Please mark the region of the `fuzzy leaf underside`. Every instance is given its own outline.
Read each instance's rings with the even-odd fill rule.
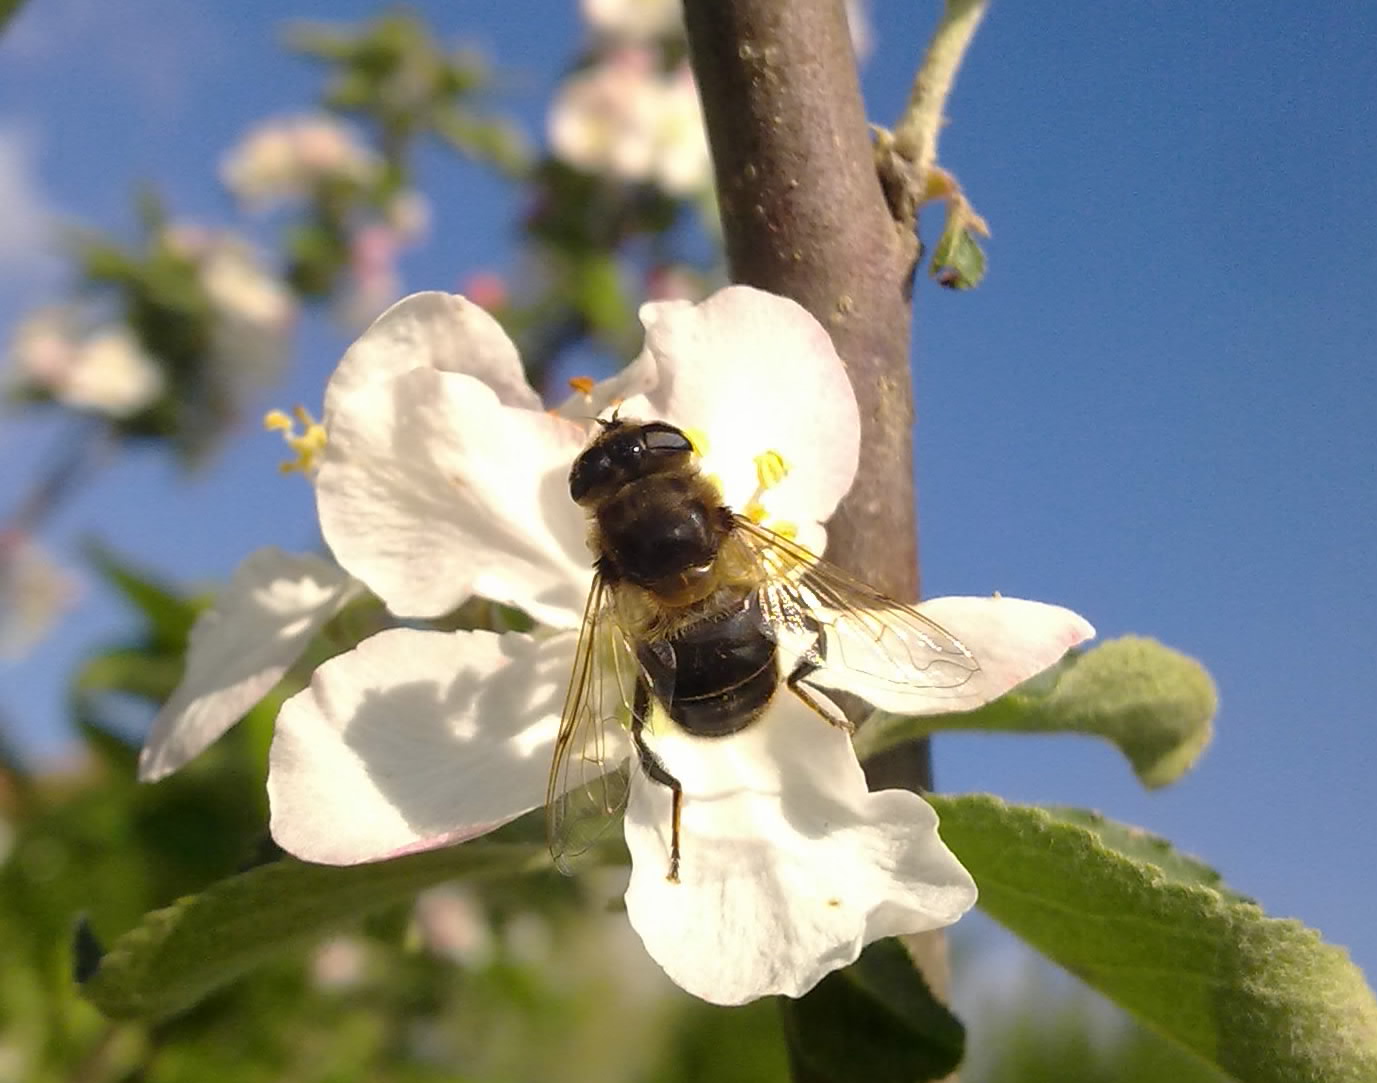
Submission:
[[[1148,638],[1128,636],[1106,642],[1090,650],[1071,652],[1055,666],[994,701],[973,711],[908,718],[878,714],[861,727],[856,740],[858,752],[865,757],[899,742],[941,731],[990,731],[1024,733],[1075,733],[1107,739],[1121,749],[1143,786],[1155,788],[1171,783],[1192,767],[1210,740],[1218,698],[1213,681],[1198,661]]]
[[[1299,921],[1268,918],[1256,904],[1221,887],[1216,873],[1196,860],[1175,854],[1163,840],[1085,812],[1010,805],[988,795],[932,798],[942,820],[941,834],[978,881],[981,907],[1024,940],[1153,1027],[1245,1083],[1370,1083],[1377,1078],[1377,1001],[1344,950],[1327,944]]]

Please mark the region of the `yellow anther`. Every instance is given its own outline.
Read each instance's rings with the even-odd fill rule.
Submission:
[[[682,431],[691,444],[695,454],[701,458],[707,455],[709,446],[708,438],[704,430],[696,428],[684,428]]]
[[[770,524],[771,529],[777,534],[788,540],[795,540],[798,535],[798,527],[794,522],[785,520],[780,520]]]
[[[756,468],[758,484],[762,493],[783,481],[789,472],[789,465],[782,455],[778,451],[770,450],[755,457],[754,461]]]
[[[742,513],[745,517],[753,522],[758,524],[763,523],[768,516],[767,512],[763,505],[753,499],[744,506]]]
[[[289,449],[294,453],[295,458],[281,463],[278,470],[283,473],[301,472],[310,476],[318,466],[318,459],[326,444],[327,438],[325,429],[304,406],[296,406],[290,416],[282,410],[271,410],[265,415],[263,423],[266,430],[280,432]]]
[[[578,376],[568,379],[568,386],[574,391],[586,396],[591,395],[596,383],[592,378],[584,376]]]

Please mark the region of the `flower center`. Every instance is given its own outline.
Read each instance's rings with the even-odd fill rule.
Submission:
[[[279,471],[285,474],[299,472],[309,477],[314,474],[319,465],[318,460],[327,442],[327,434],[322,424],[318,422],[304,406],[297,405],[290,416],[282,410],[271,410],[264,417],[263,425],[266,430],[280,432],[289,449],[294,453],[296,458],[279,463]]]
[[[779,451],[770,449],[756,456],[753,461],[756,469],[757,488],[742,509],[742,514],[754,522],[766,526],[787,538],[794,538],[798,532],[796,524],[783,520],[770,521],[771,516],[763,500],[769,490],[778,486],[788,475],[790,468],[787,461]]]

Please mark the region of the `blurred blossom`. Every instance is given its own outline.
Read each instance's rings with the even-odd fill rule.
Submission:
[[[75,308],[58,306],[37,311],[22,323],[14,335],[10,352],[13,380],[22,388],[42,393],[71,408],[116,418],[130,417],[156,400],[163,390],[163,376],[157,365],[142,349],[133,334],[122,326],[111,326],[88,332],[82,330],[80,313]]]
[[[236,199],[248,206],[261,207],[310,196],[324,181],[344,181],[366,186],[374,182],[381,167],[381,159],[346,125],[328,114],[307,114],[267,121],[251,131],[223,157],[220,171],[222,181]]]
[[[195,225],[179,224],[166,229],[163,242],[194,266],[213,308],[212,351],[231,386],[228,390],[232,402],[243,402],[253,391],[274,381],[287,350],[298,307],[294,296],[280,278],[266,268],[251,245],[230,231],[206,229]]]
[[[665,191],[674,196],[691,196],[710,187],[712,183],[712,160],[695,82],[689,65],[685,62],[664,82],[662,116],[660,120],[656,170],[658,182]]]
[[[708,292],[702,275],[687,267],[677,264],[655,266],[646,276],[646,299],[650,301],[683,301],[696,302],[702,300]]]
[[[494,954],[494,942],[490,923],[481,903],[472,891],[459,885],[444,885],[422,893],[416,900],[415,919],[420,936],[426,948],[436,955],[472,969],[482,969],[490,963]]]
[[[358,986],[365,976],[367,961],[367,946],[355,936],[341,935],[327,940],[317,948],[310,962],[309,970],[312,984],[319,990],[330,992],[343,992]]]
[[[15,660],[21,657],[48,633],[61,614],[73,604],[80,591],[76,579],[61,567],[28,535],[10,531],[0,534],[0,659]]]
[[[334,311],[341,323],[357,332],[364,329],[399,297],[402,291],[402,280],[396,262],[404,239],[397,230],[387,225],[376,223],[359,228],[351,237],[349,257],[349,274],[341,294],[335,302]]]
[[[848,20],[851,40],[854,54],[858,61],[865,61],[874,49],[874,35],[866,0],[846,0],[845,7]]]
[[[476,272],[466,278],[461,284],[459,292],[489,312],[500,310],[508,303],[510,296],[506,278],[496,271],[485,270]]]
[[[558,92],[550,114],[548,130],[553,155],[580,169],[633,182],[655,182],[671,195],[688,196],[706,188],[711,184],[711,164],[696,88],[687,64],[668,76],[657,69],[655,56],[646,49],[622,48],[568,78]]]
[[[587,172],[606,173],[627,180],[642,181],[650,178],[654,166],[657,121],[660,110],[660,76],[654,71],[654,57],[646,50],[622,49],[590,67],[570,76],[558,91],[549,117],[549,136],[554,155]]]
[[[413,189],[407,189],[398,193],[391,198],[384,209],[383,216],[386,225],[394,231],[401,242],[408,244],[417,243],[429,233],[431,221],[431,211],[429,202],[423,194]]]
[[[596,33],[609,39],[628,41],[648,41],[660,38],[683,35],[681,0],[581,0],[580,7],[583,18]]]

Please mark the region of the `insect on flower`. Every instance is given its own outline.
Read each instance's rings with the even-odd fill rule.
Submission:
[[[725,504],[716,481],[701,470],[691,433],[665,422],[612,417],[575,460],[569,475],[570,495],[587,512],[595,569],[548,781],[547,810],[550,850],[561,868],[596,842],[627,804],[630,766],[613,769],[603,730],[613,724],[629,728],[638,768],[672,793],[668,881],[678,882],[681,861],[680,824],[685,794],[680,782],[647,742],[644,733],[669,724],[696,738],[726,738],[757,722],[783,686],[829,723],[849,732],[852,725],[818,689],[833,684],[828,675],[845,670],[847,688],[860,694],[906,686],[936,689],[960,687],[981,668],[964,644],[915,609],[890,599],[792,541],[787,530],[763,526],[755,499],[739,514]],[[776,453],[757,459],[758,494],[782,479],[788,467]]]

